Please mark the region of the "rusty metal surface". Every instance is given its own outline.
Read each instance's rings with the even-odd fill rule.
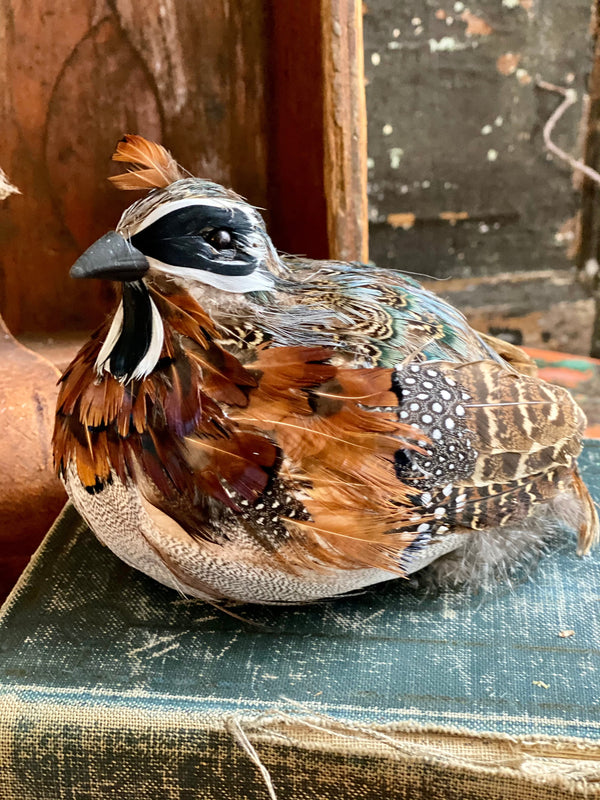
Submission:
[[[51,447],[51,438],[57,387],[58,370],[47,360],[15,341],[0,317],[0,418],[2,422],[2,432],[0,436],[0,600],[7,594],[64,503],[66,495],[53,470]]]

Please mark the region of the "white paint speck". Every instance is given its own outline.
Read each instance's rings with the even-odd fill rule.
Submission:
[[[454,20],[455,19],[451,16],[449,15],[445,17],[445,22],[447,26],[451,26],[453,24]]]
[[[498,157],[498,152],[493,149],[489,149],[487,153],[487,160],[491,162],[496,161]]]
[[[400,165],[401,160],[404,154],[404,150],[399,147],[394,147],[389,150],[390,166],[393,169],[398,169]]]
[[[375,162],[373,158],[372,157],[368,157],[367,160],[367,167],[370,169],[374,168],[375,164]]]
[[[481,131],[482,135],[487,135],[491,134],[493,129],[491,125],[487,124],[482,127]]]
[[[488,225],[484,223],[480,223],[478,227],[480,233],[485,233],[489,232],[489,227]]]
[[[388,42],[387,47],[390,50],[397,50],[401,49],[401,43],[397,41],[393,40],[393,41]]]
[[[454,10],[456,13],[460,13],[464,11],[465,7],[464,3],[459,0],[458,1],[454,3]]]
[[[422,34],[424,29],[423,28],[422,26],[419,26],[414,29],[415,36],[416,35],[420,35]]]
[[[375,52],[371,54],[371,62],[374,66],[378,66],[379,65],[381,61],[381,57],[379,53]]]
[[[504,121],[502,115],[501,117],[500,115],[496,117],[494,121],[494,125],[498,127],[502,126]]]
[[[600,266],[598,262],[595,258],[591,258],[586,261],[584,269],[587,276],[593,279],[597,275],[600,269]]]
[[[520,6],[520,0],[502,0],[502,5],[507,8],[516,8]]]
[[[382,131],[383,135],[388,136],[392,134],[393,132],[393,128],[391,124],[387,123],[383,126]]]
[[[431,53],[442,52],[451,52],[465,49],[470,46],[466,43],[457,41],[454,37],[446,36],[438,40],[434,39],[428,39],[428,45]]]
[[[416,26],[420,26],[422,23],[422,22],[421,18],[417,17],[413,17],[411,20],[411,24],[416,27]]]
[[[402,31],[398,28],[394,28],[392,32],[392,34],[394,38],[398,38],[400,36],[401,32]]]
[[[421,184],[422,188],[426,188],[424,189],[430,188],[431,184],[429,180],[424,180]]]

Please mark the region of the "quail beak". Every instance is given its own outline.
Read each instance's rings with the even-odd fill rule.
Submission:
[[[144,254],[132,246],[130,242],[117,232],[111,231],[99,239],[86,250],[71,267],[70,274],[71,278],[95,278],[127,282],[141,279],[149,269],[149,264]]]

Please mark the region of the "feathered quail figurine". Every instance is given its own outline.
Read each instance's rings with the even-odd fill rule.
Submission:
[[[238,195],[214,183],[187,176],[165,149],[138,136],[125,136],[113,158],[131,164],[129,171],[112,179],[119,188],[152,190],[125,211],[116,229],[91,246],[71,268],[72,277],[120,281],[120,300],[116,311],[81,350],[62,377],[54,438],[55,461],[73,502],[98,537],[124,561],[172,588],[211,602],[233,601],[267,603],[307,602],[415,572],[434,561],[438,574],[456,582],[508,574],[520,557],[539,550],[557,515],[579,528],[579,550],[584,553],[598,535],[596,511],[575,467],[586,419],[567,391],[534,378],[532,366],[520,350],[474,332],[460,313],[402,274],[363,265],[285,257],[276,252],[258,212]]]

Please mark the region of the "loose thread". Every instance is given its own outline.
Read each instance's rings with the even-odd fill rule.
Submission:
[[[229,717],[226,722],[226,727],[239,745],[258,768],[268,791],[271,800],[278,800],[269,771],[262,762],[256,750],[248,738],[245,732],[238,721],[235,717]]]

